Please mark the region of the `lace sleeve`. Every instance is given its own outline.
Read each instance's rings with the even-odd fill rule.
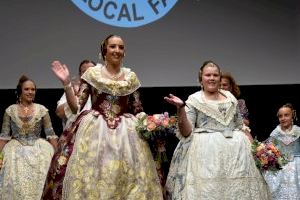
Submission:
[[[43,117],[42,119],[43,121],[43,125],[46,136],[46,139],[50,139],[59,137],[55,134],[55,133],[53,129],[49,113],[47,111],[46,113]]]
[[[77,94],[79,110],[80,111],[82,110],[88,100],[89,95],[91,92],[91,87],[88,83],[84,82],[80,85],[80,88]]]
[[[129,113],[135,114],[134,115],[143,111],[142,102],[141,104],[140,97],[140,93],[137,91],[133,92],[133,93],[129,95]]]
[[[11,138],[11,131],[10,127],[11,119],[9,115],[8,116],[7,112],[5,112],[3,117],[3,121],[2,128],[0,135],[0,139],[5,140],[10,140]]]

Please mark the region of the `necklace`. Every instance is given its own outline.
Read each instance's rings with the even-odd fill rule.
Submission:
[[[25,114],[27,115],[30,110],[31,105],[27,106],[26,106],[21,103],[19,103],[20,107],[22,107]]]
[[[105,75],[107,76],[111,79],[115,81],[119,79],[123,74],[122,68],[120,68],[119,72],[115,74],[111,74],[107,69],[107,66],[105,66],[103,67]]]

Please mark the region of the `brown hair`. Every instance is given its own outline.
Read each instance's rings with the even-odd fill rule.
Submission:
[[[201,84],[202,80],[203,71],[206,66],[217,67],[219,71],[219,72],[221,76],[221,71],[219,66],[217,64],[210,60],[206,61],[205,61],[200,68],[198,75],[198,79],[200,84]]]
[[[79,76],[81,73],[81,69],[82,65],[90,63],[94,64],[96,67],[96,63],[94,61],[86,59],[84,59],[84,61],[83,59],[79,65]]]
[[[293,120],[297,121],[297,117],[296,110],[294,109],[292,104],[291,103],[287,103],[283,105],[278,109],[277,116],[278,118],[278,113],[281,108],[290,108],[292,112],[292,116]]]
[[[24,82],[29,81],[31,81],[34,85],[36,90],[36,85],[34,81],[26,76],[24,75],[22,75],[19,79],[16,89],[16,99],[18,103],[20,100],[21,99],[19,99],[22,93],[22,87],[24,83]]]
[[[221,77],[221,79],[224,78],[228,80],[230,85],[232,89],[232,91],[229,91],[237,98],[241,97],[240,96],[240,91],[239,87],[236,82],[232,75],[228,72],[222,72]]]
[[[116,37],[121,38],[120,36],[112,34],[108,35],[101,43],[100,46],[101,50],[100,48],[101,52],[101,57],[103,60],[104,62],[105,60],[105,56],[107,52],[107,50],[108,40],[113,37]]]

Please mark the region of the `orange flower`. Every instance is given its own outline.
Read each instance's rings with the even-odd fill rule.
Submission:
[[[152,116],[147,116],[147,119],[148,123],[153,122],[154,122],[154,117]]]
[[[168,127],[169,125],[169,118],[165,118],[162,122],[162,124],[164,127]]]
[[[257,153],[258,152],[264,149],[265,147],[265,146],[262,142],[256,149]]]
[[[268,164],[268,159],[265,157],[261,157],[260,160],[260,162],[264,165]]]
[[[170,117],[169,119],[169,123],[172,125],[176,124],[177,120],[176,117]]]
[[[156,125],[155,123],[150,121],[151,122],[148,122],[147,126],[147,130],[150,131],[151,131],[155,130],[157,126]]]

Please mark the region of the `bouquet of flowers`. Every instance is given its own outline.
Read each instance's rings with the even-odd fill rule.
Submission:
[[[261,171],[273,171],[275,172],[281,169],[284,165],[288,163],[287,159],[285,157],[272,142],[260,142],[255,138],[252,144],[252,151],[256,165]]]
[[[165,145],[166,138],[170,135],[175,135],[175,131],[177,126],[177,117],[175,116],[169,116],[168,112],[163,113],[161,114],[147,115],[146,113],[142,112],[137,115],[138,120],[137,122],[136,129],[138,133],[140,133],[141,137],[146,140],[149,144],[153,154],[155,160],[161,162],[165,162],[169,161],[167,159]]]

